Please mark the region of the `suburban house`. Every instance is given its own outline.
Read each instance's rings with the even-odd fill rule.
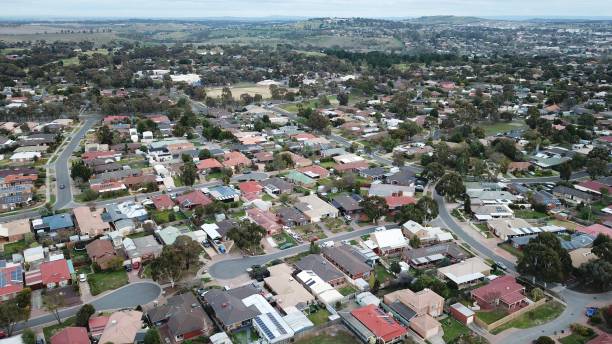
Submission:
[[[275,295],[274,298],[281,309],[286,309],[291,307],[295,307],[301,310],[305,309],[314,302],[315,298],[298,282],[292,277],[293,269],[285,263],[280,264],[269,267],[270,276],[263,279],[267,288]]]
[[[460,289],[464,288],[479,282],[489,275],[492,268],[484,262],[480,257],[472,257],[458,263],[438,269],[438,276],[443,280],[450,280]]]
[[[508,239],[514,236],[521,235],[522,232],[513,230],[515,228],[527,228],[531,226],[526,220],[519,218],[514,218],[512,219],[491,219],[486,222],[488,230],[490,230],[503,241],[507,241]]]
[[[253,305],[246,305],[242,300],[248,297],[257,294],[261,292],[250,284],[240,287],[227,290],[213,289],[206,293],[203,298],[206,305],[211,308],[214,318],[223,330],[230,332],[251,325],[254,318],[260,314],[257,308]]]
[[[382,231],[377,231],[371,234],[370,237],[372,241],[375,245],[375,247],[371,247],[376,253],[383,256],[396,255],[401,254],[404,249],[408,246],[408,240],[404,236],[401,228],[393,228]]]
[[[212,200],[205,195],[202,191],[198,190],[193,191],[188,193],[177,197],[176,201],[182,209],[192,209],[198,206],[205,206],[211,204]]]
[[[74,327],[70,326],[62,329],[54,334],[50,339],[50,344],[90,344],[91,342],[88,335],[87,328],[83,327]]]
[[[386,344],[399,343],[405,338],[407,331],[404,327],[394,320],[392,316],[386,313],[381,309],[374,305],[368,305],[363,307],[352,310],[350,313],[346,312],[340,313],[343,321],[357,336],[363,343],[377,343]]]
[[[88,327],[92,338],[96,340],[98,340],[104,331],[105,328],[109,320],[109,316],[103,315],[98,316],[92,315],[89,319],[88,323]]]
[[[407,262],[412,266],[419,269],[428,268],[434,265],[444,259],[448,259],[451,263],[455,263],[465,259],[467,255],[458,245],[453,242],[447,242],[434,245],[411,249],[406,249],[403,251],[402,260]]]
[[[414,236],[418,237],[423,244],[433,244],[439,242],[444,242],[451,241],[454,239],[451,233],[445,231],[438,227],[425,227],[414,221],[410,220],[402,225],[403,232],[406,238],[410,239],[414,237]]]
[[[142,312],[131,310],[123,310],[112,313],[110,316],[106,326],[98,342],[101,343],[128,344],[134,343],[138,332],[141,332],[142,324]]]
[[[574,205],[582,203],[589,204],[593,201],[593,195],[587,192],[572,188],[567,187],[562,185],[557,185],[553,190],[553,195],[558,198],[567,202]]]
[[[0,244],[15,242],[23,239],[27,233],[31,233],[31,227],[29,219],[21,219],[4,223],[0,223]]]
[[[295,265],[299,271],[311,271],[321,278],[324,282],[328,283],[334,287],[344,286],[346,283],[345,275],[337,268],[320,255],[318,254],[310,254],[300,259]]]
[[[528,304],[528,298],[524,295],[525,287],[516,282],[515,277],[508,275],[504,275],[493,280],[486,285],[471,291],[472,299],[483,309],[491,309],[502,308],[510,312],[517,310]]]
[[[264,191],[272,195],[280,195],[286,193],[293,192],[293,185],[286,181],[277,177],[273,177],[265,180],[261,182],[262,186],[264,187]]]
[[[241,192],[242,196],[245,200],[250,201],[259,198],[262,192],[263,188],[257,181],[246,181],[239,184],[239,188]]]
[[[514,211],[504,204],[496,204],[494,205],[486,205],[474,206],[471,208],[474,218],[479,221],[485,221],[496,218],[514,218]]]
[[[426,288],[416,293],[409,289],[405,289],[393,292],[384,296],[384,307],[389,309],[395,315],[401,319],[404,324],[409,324],[410,328],[412,329],[424,339],[428,339],[438,334],[443,326],[439,323],[435,318],[443,314],[444,298],[443,298],[431,290]]]
[[[103,209],[94,209],[93,211],[87,206],[81,206],[73,209],[74,216],[80,233],[83,235],[87,235],[91,237],[95,237],[101,235],[106,232],[110,231],[110,227],[109,223],[102,220]]]
[[[303,213],[309,220],[312,223],[320,222],[322,219],[330,217],[330,218],[334,218],[338,217],[339,210],[333,206],[322,200],[317,196],[313,194],[310,195],[299,197],[295,207]]]
[[[280,207],[276,209],[276,215],[279,221],[282,225],[290,227],[297,226],[302,226],[308,224],[309,222],[305,215],[303,213],[292,207]]]
[[[323,256],[352,279],[364,278],[365,279],[369,277],[372,267],[365,262],[351,246],[343,244],[343,245],[332,247],[326,247],[322,249]]]
[[[330,284],[324,281],[315,273],[311,270],[304,270],[296,274],[296,277],[305,287],[311,293],[322,303],[328,305],[334,305],[344,299],[344,296]]]
[[[175,205],[173,201],[169,195],[165,194],[160,194],[162,195],[152,196],[151,200],[156,209],[160,211],[168,210],[172,209]]]
[[[285,177],[287,180],[296,185],[301,186],[307,188],[312,188],[316,183],[316,181],[303,173],[293,170],[288,173]]]
[[[265,211],[258,208],[251,208],[246,210],[246,214],[249,220],[254,223],[262,227],[266,230],[268,235],[275,235],[281,231],[281,226],[278,222],[276,215],[268,211]]]
[[[160,328],[160,334],[162,338],[169,339],[171,343],[179,343],[185,340],[201,336],[209,336],[214,330],[214,325],[212,321],[203,309],[192,292],[182,294],[173,296],[167,299],[166,304],[151,309],[147,314],[147,316],[151,322]]]
[[[20,263],[13,263],[0,260],[0,301],[5,301],[14,298],[23,288],[23,269]]]
[[[92,262],[96,263],[103,270],[107,270],[110,266],[111,262],[118,257],[116,252],[110,240],[97,239],[89,243],[86,247],[86,251]]]
[[[341,195],[337,196],[332,199],[331,204],[339,210],[341,214],[346,215],[353,215],[362,211],[363,207],[359,204],[362,200],[362,197],[356,194],[351,194],[349,195]]]
[[[32,220],[32,225],[33,229],[37,232],[41,231],[48,232],[55,232],[61,230],[67,230],[74,229],[75,226],[71,215],[65,213],[63,214],[58,214],[44,217],[40,219],[36,219]]]
[[[133,260],[135,259],[139,259],[143,261],[153,259],[159,257],[161,254],[163,247],[161,244],[159,244],[153,235],[149,235],[144,237],[132,238],[125,238],[122,243],[125,251],[129,258]]]
[[[240,197],[240,191],[233,188],[229,186],[223,185],[218,186],[214,187],[208,189],[208,192],[211,197],[218,201],[227,202],[237,202]]]
[[[66,286],[71,280],[71,272],[69,268],[68,263],[66,259],[59,259],[59,260],[44,262],[39,266],[40,274],[40,278],[42,285],[48,288],[61,287]]]

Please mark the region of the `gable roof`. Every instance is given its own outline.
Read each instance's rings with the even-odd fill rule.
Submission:
[[[486,285],[471,291],[473,296],[488,302],[493,302],[497,299],[503,300],[509,303],[513,303],[516,293],[520,294],[524,287],[516,282],[515,277],[508,275],[504,275],[493,280]],[[521,295],[523,299],[525,297]]]
[[[113,313],[109,318],[109,320],[99,340],[99,343],[107,343],[109,342],[117,344],[128,343],[133,343],[137,333],[141,328],[142,324],[141,317],[142,319],[142,311],[125,310]]]
[[[364,307],[352,310],[350,314],[354,317],[371,331],[377,338],[381,338],[386,342],[402,336],[408,331],[391,317],[393,316],[387,314],[379,308],[374,305],[369,305]]]
[[[159,210],[172,208],[174,205],[174,203],[168,194],[162,194],[152,197],[152,201],[155,207]]]
[[[344,274],[337,268],[332,264],[325,259],[319,254],[311,254],[306,256],[301,259],[295,264],[298,269],[303,271],[308,270],[312,271],[324,281],[327,282],[344,277]]]
[[[45,262],[40,265],[40,270],[42,279],[42,283],[45,285],[52,283],[59,283],[63,281],[67,281],[71,279],[71,276],[66,259],[62,259],[58,260]]]
[[[52,336],[50,340],[51,344],[90,344],[89,335],[88,337],[87,329],[83,327],[66,327]]]

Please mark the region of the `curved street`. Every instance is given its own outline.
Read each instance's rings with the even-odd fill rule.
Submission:
[[[90,304],[94,306],[96,311],[111,310],[134,307],[147,304],[155,300],[161,295],[162,289],[160,285],[151,281],[142,281],[129,284],[120,288],[101,295],[95,298]],[[49,314],[30,319],[26,322],[19,323],[15,327],[15,333],[26,328],[30,328],[52,323],[57,321],[53,314]],[[75,315],[83,304],[64,309],[59,312],[61,318],[64,319]]]

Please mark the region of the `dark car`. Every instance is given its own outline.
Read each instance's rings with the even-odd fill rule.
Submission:
[[[59,187],[60,189],[64,189],[65,187],[64,183],[63,185],[62,183]]]

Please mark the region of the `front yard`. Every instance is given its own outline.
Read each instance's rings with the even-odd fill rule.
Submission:
[[[505,250],[511,254],[518,258],[521,257],[522,257],[523,253],[520,249],[516,248],[510,244],[508,243],[502,243],[504,244],[500,244],[499,247]]]
[[[510,328],[515,328],[524,329],[540,325],[549,321],[559,316],[563,311],[565,307],[561,304],[552,300],[534,309],[499,327],[492,331],[493,335]]]
[[[306,224],[308,225],[301,226],[297,226],[292,228],[295,232],[300,234],[303,240],[311,241],[309,240],[315,238],[322,239],[327,238],[327,237],[321,228],[317,227],[319,226],[315,224]]]
[[[90,290],[92,295],[97,295],[101,293],[109,290],[113,290],[125,285],[128,284],[128,278],[127,274],[123,269],[118,271],[100,272],[88,275],[87,278],[90,286]]]
[[[329,230],[334,233],[349,231],[351,230],[351,227],[345,224],[345,222],[340,218],[328,218],[323,221]]]
[[[495,309],[497,310],[487,311],[478,311],[477,313],[477,317],[484,322],[488,324],[494,323],[494,322],[503,318],[508,314],[506,311],[499,309]]]
[[[67,327],[74,326],[76,321],[76,317],[71,317],[66,319],[60,324],[54,323],[53,325],[49,326],[43,328],[43,333],[45,338],[45,342],[49,343],[51,342],[50,340],[53,335],[63,329]]]
[[[287,249],[287,248],[295,246],[297,244],[295,240],[291,236],[284,232],[278,234],[273,236],[274,241],[277,243],[279,249]]]
[[[181,212],[175,212],[172,210],[164,210],[162,211],[156,210],[151,212],[152,219],[158,224],[162,224],[186,219],[185,215]],[[174,216],[174,218],[171,217]]]

